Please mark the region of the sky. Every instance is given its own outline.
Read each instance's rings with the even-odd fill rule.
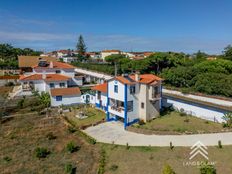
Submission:
[[[9,43],[16,47],[24,48],[29,47],[37,50],[46,51],[65,49],[74,49],[79,35],[83,35],[84,39],[89,51],[97,51],[107,49],[119,49],[125,51],[172,51],[189,53],[193,53],[199,50],[212,54],[220,54],[227,45],[232,43],[232,0],[0,0],[0,43]]]

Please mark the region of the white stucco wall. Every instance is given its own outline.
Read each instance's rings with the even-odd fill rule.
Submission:
[[[81,101],[82,103],[86,103],[86,97],[89,96],[89,104],[94,104],[94,106],[96,102],[96,98],[95,95],[90,94],[86,93],[86,94],[81,95]]]
[[[210,121],[214,121],[215,118],[220,123],[224,121],[222,118],[224,114],[223,112],[219,110],[215,110],[209,107],[204,107],[200,105],[193,105],[183,102],[170,99],[167,99],[167,103],[173,105],[174,109],[181,110],[179,109],[184,109],[185,112],[194,116],[199,117],[203,119],[210,120]]]
[[[122,101],[124,102],[125,91],[124,90],[125,87],[123,86],[125,85],[120,82],[116,80],[112,80],[108,82],[108,86],[109,92],[108,90],[109,95],[108,93],[109,98],[110,98]],[[118,85],[118,93],[115,93],[114,90],[114,85]]]
[[[56,101],[56,97],[52,97],[51,95],[51,106],[56,106],[65,105],[80,104],[81,102],[81,95],[77,95],[75,96],[62,96],[62,101]]]

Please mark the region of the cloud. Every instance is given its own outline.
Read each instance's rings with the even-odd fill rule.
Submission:
[[[116,34],[106,35],[84,34],[84,38],[89,51],[93,50],[97,51],[107,49],[118,49],[126,51],[171,51],[191,53],[195,52],[199,50],[214,54],[219,54],[225,46],[229,44],[229,41],[221,40],[214,40],[216,39],[206,40],[197,38],[183,37],[168,38],[152,37],[146,37]],[[54,33],[25,32],[18,32],[0,31],[0,42],[7,42],[19,47],[30,47],[36,49],[44,50],[49,51],[57,49],[65,49],[69,48],[74,49],[77,41],[78,34],[68,33],[52,34]]]

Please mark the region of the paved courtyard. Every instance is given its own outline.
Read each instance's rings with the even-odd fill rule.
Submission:
[[[221,140],[223,146],[224,145],[232,145],[232,132],[224,133],[207,134],[185,135],[147,135],[131,132],[124,130],[123,125],[124,124],[120,122],[116,122],[112,121],[114,122],[107,122],[100,124],[96,126],[87,128],[84,132],[93,137],[99,142],[108,143],[112,144],[110,143],[114,142],[114,144],[125,145],[128,143],[131,146],[169,146],[171,141],[174,146],[190,146],[194,145],[197,141],[200,141],[207,146],[213,146],[218,145],[218,141]]]

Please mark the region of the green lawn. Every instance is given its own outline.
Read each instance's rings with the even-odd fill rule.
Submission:
[[[102,111],[92,107],[89,106],[87,107],[73,108],[71,112],[67,113],[65,113],[65,115],[68,119],[70,121],[77,127],[82,127],[82,126],[94,124],[98,122],[103,120],[105,117],[105,113]],[[80,119],[76,117],[75,117],[79,112],[83,112],[87,117],[88,118]]]
[[[106,145],[102,145],[106,152],[106,164],[105,169],[107,174],[119,174],[123,173],[128,174],[161,174],[164,165],[169,164],[174,170],[178,174],[200,174],[199,168],[195,166],[185,166],[186,162],[201,161],[205,161],[205,159],[199,155],[194,158],[193,160],[189,160],[189,154],[191,150],[189,147],[175,147],[171,150],[167,147],[131,147],[128,149],[124,146],[108,145],[104,144]],[[232,146],[223,146],[222,150],[217,147],[208,147],[209,161],[216,163],[215,167],[218,174],[227,174],[232,173],[232,163],[231,165],[232,157]]]
[[[150,134],[154,133],[161,134],[175,134],[190,133],[188,134],[195,133],[209,133],[225,131],[226,129],[221,126],[223,125],[209,121],[208,121],[192,116],[183,116],[178,112],[172,111],[174,112],[170,112],[165,115],[155,119],[143,125],[136,124],[129,128],[133,131]]]

